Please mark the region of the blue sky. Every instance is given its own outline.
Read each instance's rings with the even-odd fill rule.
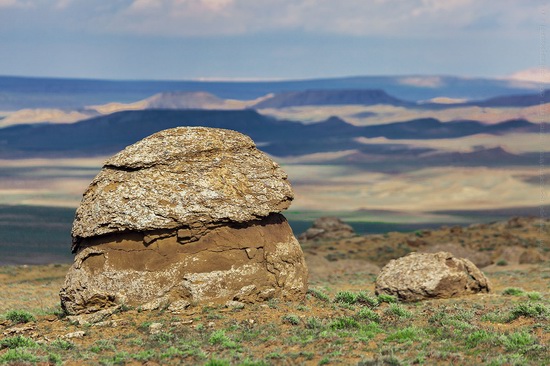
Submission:
[[[541,52],[546,52],[547,42],[540,39],[540,29],[548,24],[548,1],[542,0],[0,0],[0,75],[76,77],[122,79],[261,79],[306,78],[363,75],[444,74],[450,75],[502,77],[524,69],[538,67]]]

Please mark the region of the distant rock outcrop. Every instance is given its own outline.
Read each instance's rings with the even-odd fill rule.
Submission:
[[[351,226],[345,223],[341,219],[334,217],[322,217],[315,220],[311,228],[310,228],[299,236],[299,241],[307,241],[319,239],[339,239],[354,236],[355,232]]]
[[[382,293],[396,296],[403,301],[416,301],[433,298],[446,298],[490,291],[490,285],[488,280],[485,276],[473,263],[466,259],[454,257],[451,253],[446,252],[430,253],[417,253],[413,252],[406,256],[389,262],[381,271],[376,281],[375,290],[378,295]]]
[[[195,303],[236,301],[254,302],[276,297],[292,300],[303,298],[307,285],[307,272],[302,251],[286,220],[279,212],[287,208],[294,196],[286,175],[278,165],[257,149],[250,138],[230,130],[180,127],[159,132],[131,146],[109,159],[84,194],[73,225],[73,251],[78,252],[60,294],[63,307],[70,314],[87,313],[123,303],[148,309],[164,306],[180,309]]]
[[[153,95],[145,100],[146,108],[151,109],[191,109],[214,108],[216,107],[223,108],[225,104],[224,100],[218,98],[210,93],[202,92],[194,92],[175,91],[171,92],[165,92]]]
[[[416,104],[404,101],[387,94],[385,91],[377,89],[354,89],[328,90],[311,90],[287,92],[278,93],[254,105],[253,108],[259,109],[268,108],[283,108],[300,106],[353,105],[375,105],[380,104],[384,105],[405,106],[411,106]]]

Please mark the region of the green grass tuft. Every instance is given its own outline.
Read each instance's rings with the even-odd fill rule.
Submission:
[[[543,319],[547,319],[550,314],[550,308],[542,304],[528,302],[526,303],[518,304],[511,310],[507,321],[512,321],[522,316],[526,317]]]
[[[357,318],[362,319],[369,320],[374,322],[379,323],[381,319],[379,315],[371,309],[367,308],[361,308],[357,314]]]
[[[288,315],[284,315],[282,318],[283,323],[285,323],[293,325],[299,325],[300,323],[300,317],[294,314],[286,314]]]
[[[338,303],[342,303],[346,304],[353,305],[357,302],[358,296],[358,295],[352,292],[348,291],[342,291],[337,293],[334,299],[334,302]]]
[[[150,350],[143,350],[135,354],[131,355],[132,358],[139,361],[147,361],[155,357],[156,357],[156,353],[154,350],[148,349]]]
[[[477,330],[468,335],[465,341],[467,348],[471,349],[481,344],[488,343],[494,343],[497,338],[497,335],[489,332],[483,329]]]
[[[238,348],[238,347],[237,343],[236,343],[228,337],[223,329],[221,329],[214,331],[211,335],[208,342],[212,345],[220,345],[224,347],[225,348],[233,349]]]
[[[29,338],[27,338],[21,335],[16,335],[18,336],[15,336],[3,339],[0,340],[0,349],[7,348],[11,349],[22,348],[30,348],[37,347],[37,343],[33,340]]]
[[[366,305],[372,308],[379,306],[379,299],[375,296],[362,291],[357,294],[357,303],[364,305]]]
[[[331,322],[330,327],[333,329],[351,329],[358,328],[361,326],[360,325],[354,318],[350,317],[340,317]]]
[[[72,349],[75,347],[74,343],[59,338],[57,339],[51,343],[52,346],[59,349],[66,350]]]
[[[203,364],[205,365],[203,366],[230,366],[230,362],[226,360],[212,359]]]
[[[394,316],[400,318],[410,318],[412,317],[412,313],[399,304],[393,303],[394,304],[390,304],[388,308],[386,309],[385,314],[389,315],[390,316]]]
[[[379,303],[386,303],[390,304],[393,303],[397,303],[398,299],[395,296],[387,294],[380,294],[377,296]]]
[[[320,329],[324,326],[323,325],[319,318],[315,317],[308,317],[306,321],[306,328],[311,329]]]
[[[504,289],[502,293],[504,295],[520,296],[524,294],[525,294],[525,292],[524,290],[519,288],[518,288],[511,287]]]
[[[10,363],[14,364],[29,363],[35,363],[39,361],[38,357],[30,353],[24,349],[18,348],[13,349],[9,349],[6,353],[0,355],[0,363]]]
[[[520,332],[517,332],[502,336],[501,339],[502,344],[506,349],[508,351],[520,351],[529,346],[535,344],[536,340],[532,335],[524,331]]]
[[[543,296],[538,292],[529,292],[527,293],[526,293],[528,298],[531,300],[536,301],[542,300],[543,298]]]
[[[401,343],[409,341],[413,341],[418,340],[419,336],[421,332],[418,328],[413,326],[411,326],[398,330],[390,334],[386,337],[385,341],[389,342],[393,342],[393,341]]]
[[[26,323],[33,321],[35,321],[35,317],[30,313],[28,311],[22,310],[11,310],[13,311],[9,311],[5,314],[5,318],[17,324]]]
[[[322,301],[326,302],[330,302],[330,299],[328,295],[317,289],[311,288],[306,292],[310,295]]]

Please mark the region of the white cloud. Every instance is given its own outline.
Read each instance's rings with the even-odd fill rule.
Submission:
[[[128,8],[116,15],[117,23],[123,31],[135,31],[176,36],[195,35],[217,35],[278,30],[290,30],[301,29],[305,31],[365,36],[381,35],[404,36],[449,35],[481,24],[495,18],[493,26],[500,23],[502,27],[518,30],[518,26],[534,21],[540,14],[540,2],[513,0],[502,0],[498,2],[465,0],[337,0],[224,0],[134,0]],[[139,24],[132,24],[134,16],[146,21]]]
[[[518,71],[507,77],[510,79],[521,81],[526,81],[540,83],[550,83],[550,68],[546,67],[534,67],[536,68],[531,68],[524,70]]]
[[[166,13],[175,12],[185,12],[190,15],[205,11],[218,12],[223,10],[234,3],[234,0],[133,0],[129,8],[133,11],[138,12],[144,11],[146,12],[153,9],[160,10]]]
[[[157,0],[134,0],[132,4],[130,5],[129,9],[135,11],[139,12],[142,11],[146,11],[153,8],[158,8],[162,6],[162,2]]]
[[[512,34],[521,31],[533,31],[541,20],[541,2],[532,0],[502,0],[498,1],[480,0],[284,0],[113,0],[107,2],[99,1],[49,0],[0,0],[0,7],[19,7],[31,4],[35,6],[35,18],[46,18],[56,26],[67,24],[67,28],[78,27],[97,32],[174,36],[223,35],[301,30],[306,32],[363,36],[408,37],[447,37],[469,32],[494,32]],[[63,10],[67,15],[56,15]]]
[[[214,11],[219,11],[229,6],[233,3],[233,0],[202,0],[201,3],[208,8]]]
[[[31,2],[27,0],[0,0],[0,8],[23,8],[27,7],[31,5]]]
[[[444,84],[441,77],[433,76],[420,76],[416,77],[406,77],[398,79],[398,82],[403,85],[407,85],[419,87],[434,88],[440,87]]]
[[[73,0],[57,0],[56,7],[56,8],[61,9],[65,9],[73,3]]]
[[[17,5],[17,0],[0,0],[0,7],[12,7]]]

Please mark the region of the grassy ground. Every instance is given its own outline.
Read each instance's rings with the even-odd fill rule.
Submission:
[[[380,365],[439,364],[474,365],[550,365],[550,263],[543,264],[500,267],[493,267],[487,274],[493,284],[494,293],[444,300],[434,300],[409,304],[394,302],[393,298],[373,296],[375,275],[364,273],[348,273],[311,280],[309,293],[302,303],[268,302],[237,309],[214,306],[195,307],[182,314],[174,314],[167,311],[142,311],[125,307],[102,323],[83,326],[71,324],[60,311],[57,294],[67,269],[67,265],[0,267],[0,363],[24,364],[109,365],[115,364],[282,365],[312,365],[335,364]]]

